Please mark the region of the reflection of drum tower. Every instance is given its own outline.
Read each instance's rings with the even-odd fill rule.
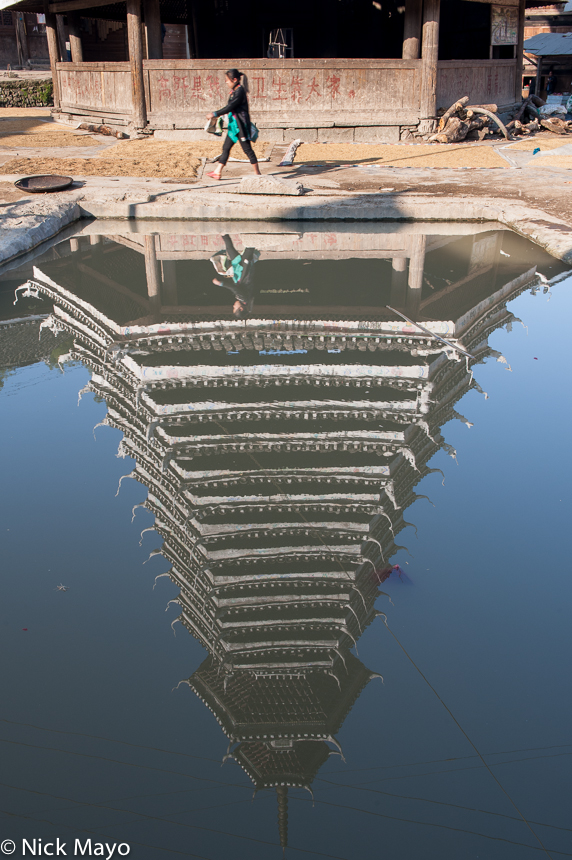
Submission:
[[[350,709],[373,674],[350,652],[376,613],[377,575],[397,549],[394,536],[406,525],[402,511],[415,500],[414,485],[429,472],[427,461],[444,444],[439,428],[455,414],[454,405],[472,384],[472,372],[456,350],[407,325],[390,322],[214,322],[123,328],[36,270],[33,286],[55,299],[53,325],[75,334],[74,355],[94,371],[88,388],[108,402],[105,423],[123,430],[121,453],[136,460],[132,476],[150,489],[145,505],[155,515],[155,528],[164,541],[160,551],[171,563],[169,575],[179,588],[179,619],[210,654],[187,683],[215,715],[229,741],[227,755],[236,759],[258,789],[275,788],[278,798],[281,845],[286,845],[287,787],[308,787],[331,752],[342,751],[335,737]],[[488,354],[487,333],[510,319],[504,303],[522,283],[506,287],[458,320],[456,330],[466,348],[480,359]],[[451,324],[427,323],[433,330],[451,337]]]

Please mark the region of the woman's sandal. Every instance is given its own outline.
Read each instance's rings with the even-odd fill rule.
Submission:
[[[208,172],[206,175],[214,179],[220,180],[222,175],[213,171],[212,172]]]

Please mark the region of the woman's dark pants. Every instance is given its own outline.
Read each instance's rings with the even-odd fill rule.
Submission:
[[[226,165],[232,148],[235,142],[229,137],[228,133],[223,144],[223,150],[220,156],[215,160],[223,165]],[[244,152],[251,164],[257,164],[258,162],[250,141],[239,139],[239,142]]]

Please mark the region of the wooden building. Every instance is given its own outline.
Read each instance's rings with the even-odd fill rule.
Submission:
[[[224,70],[237,65],[248,77],[252,113],[265,138],[279,140],[301,136],[306,140],[364,140],[397,141],[412,128],[431,131],[438,111],[465,94],[474,103],[492,103],[507,107],[521,100],[522,52],[526,4],[539,6],[540,0],[419,0],[318,0],[314,4],[293,0],[285,10],[258,0],[130,0],[113,4],[106,0],[0,0],[0,8],[44,12],[54,84],[54,112],[70,119],[93,120],[142,132],[185,130],[188,137],[202,137],[206,112],[225,103]],[[103,50],[98,58],[86,50],[81,21],[89,19],[125,24],[128,52],[122,61]],[[186,26],[188,58],[166,59],[163,55],[162,24]],[[57,40],[64,26],[63,15],[68,22],[71,62]]]
[[[0,68],[13,67],[27,67],[49,66],[49,57],[44,16],[33,13],[25,12],[19,9],[5,9],[0,12]]]

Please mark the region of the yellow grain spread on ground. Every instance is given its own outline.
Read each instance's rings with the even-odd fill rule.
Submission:
[[[11,117],[9,118],[0,118],[0,148],[29,147],[92,146],[97,145],[97,141],[89,135],[81,134],[74,134],[71,129],[58,123],[47,121],[43,121],[38,117],[24,117],[18,118]]]
[[[572,156],[566,155],[556,155],[552,156],[536,156],[533,161],[528,163],[527,166],[542,167],[548,167],[572,169]]]
[[[526,138],[508,146],[511,150],[522,151],[532,151],[538,147],[542,151],[554,149],[572,141],[572,135],[556,135],[547,131],[547,137],[541,137],[536,135],[530,138]]]
[[[44,109],[36,107],[25,108],[11,107],[0,108],[0,121],[7,117],[9,118],[16,117],[33,117],[51,119],[51,108],[44,108]]]
[[[382,164],[393,167],[433,167],[450,168],[454,167],[507,168],[508,163],[489,146],[464,145],[466,146],[444,145],[323,144],[301,144],[296,153],[295,163],[321,163],[330,162],[372,164]]]
[[[221,142],[217,140],[182,143],[169,141],[137,140],[128,140],[107,148],[93,158],[27,158],[11,159],[0,166],[0,174],[12,174],[53,173],[76,176],[100,175],[105,176],[159,177],[187,179],[195,179],[201,157],[213,157],[221,151]],[[253,146],[260,157],[268,145],[262,141]],[[231,153],[236,157],[244,156],[238,145]]]

